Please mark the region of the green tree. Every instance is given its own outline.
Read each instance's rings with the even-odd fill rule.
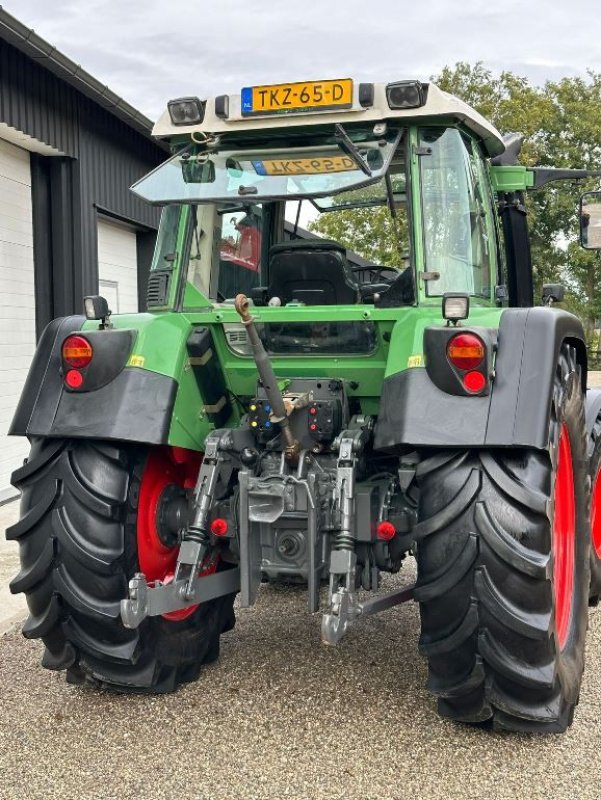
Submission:
[[[396,219],[393,219],[387,206],[378,206],[348,210],[334,211],[322,214],[309,226],[311,230],[327,238],[336,240],[374,264],[400,267],[407,256],[408,240],[406,215],[402,209],[398,210]]]
[[[526,136],[520,159],[525,166],[544,166],[601,170],[601,74],[590,72],[587,80],[572,77],[546,83],[541,87],[531,86],[527,79],[508,72],[496,76],[481,63],[471,65],[461,62],[452,67],[447,67],[432,80],[443,89],[459,96],[485,116],[502,132],[518,131]],[[576,244],[578,232],[578,196],[583,191],[597,186],[599,182],[595,179],[584,183],[557,183],[528,194],[527,199],[537,297],[544,282],[563,282],[568,290],[566,305],[583,318],[589,343],[592,339],[595,320],[599,318],[601,306],[601,261],[597,255],[583,250]]]

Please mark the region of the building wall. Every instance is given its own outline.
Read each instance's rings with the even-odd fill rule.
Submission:
[[[78,157],[79,145],[77,127],[77,108],[79,99],[77,93],[70,87],[12,46],[0,38],[0,121],[49,145],[69,157]]]
[[[29,449],[27,440],[7,436],[10,421],[24,384],[36,344],[34,284],[34,271],[30,167],[29,154],[24,150],[0,140],[0,502],[12,494],[8,487],[11,471],[21,464]]]
[[[144,307],[145,287],[160,213],[131,194],[128,187],[166,158],[166,152],[143,133],[143,120],[130,126],[127,122],[136,111],[131,110],[118,117],[45,67],[0,37],[0,503],[15,494],[8,484],[10,473],[21,464],[28,447],[25,440],[5,436],[40,333],[51,318],[83,312],[83,296],[98,292],[99,268],[99,225],[103,270],[129,310]],[[113,236],[104,236],[114,227]]]
[[[166,152],[151,140],[64,82],[8,43],[0,39],[0,121],[55,149],[57,155],[31,154],[36,298],[36,323],[38,334],[52,318],[81,311],[83,296],[98,291],[98,215],[103,214],[131,224],[138,232],[139,292],[143,296],[152,247],[159,221],[159,212],[131,194],[128,187],[166,158]]]

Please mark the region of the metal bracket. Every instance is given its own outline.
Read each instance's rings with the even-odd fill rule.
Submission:
[[[209,601],[225,595],[238,592],[240,588],[240,569],[235,568],[208,575],[198,575],[192,582],[192,592],[190,597],[184,599],[181,589],[187,587],[187,582],[179,585],[174,582],[166,584],[156,582],[149,585],[143,573],[136,573],[129,583],[129,598],[121,600],[120,607],[121,618],[125,627],[130,629],[137,628],[146,617],[156,616],[186,608],[192,604],[197,604]]]
[[[330,614],[323,615],[321,631],[323,644],[336,645],[343,637],[352,623],[357,619],[375,614],[414,599],[415,584],[375,597],[361,603],[356,601],[356,593],[342,590],[334,595],[334,600]]]
[[[229,460],[226,451],[232,444],[230,430],[217,430],[208,435],[205,441],[205,452],[194,491],[194,499],[192,520],[183,532],[173,583],[178,586],[185,581],[187,585],[184,595],[185,599],[191,600],[192,586],[207,552],[209,540],[207,531],[210,512],[214,503],[214,497],[218,481],[226,464]]]
[[[363,448],[369,428],[367,420],[365,426],[350,430],[343,431],[333,444],[338,451],[336,479],[334,494],[334,509],[338,518],[338,530],[335,536],[335,549],[331,551],[330,562],[329,596],[330,610],[322,617],[322,638],[324,642],[336,644],[345,633],[350,622],[357,613],[356,576],[356,567],[357,559],[354,550],[355,488],[355,474],[357,459]]]
[[[325,644],[335,645],[342,639],[349,627],[358,617],[371,615],[413,598],[414,594],[414,586],[399,589],[363,602],[359,601],[356,586],[357,558],[354,549],[355,536],[352,528],[355,518],[355,473],[357,460],[366,442],[372,422],[371,418],[360,419],[360,426],[342,432],[335,443],[339,453],[334,497],[339,515],[339,530],[337,534],[339,549],[332,550],[330,564],[330,611],[323,615],[321,628],[322,640]],[[378,585],[376,576],[372,585]]]

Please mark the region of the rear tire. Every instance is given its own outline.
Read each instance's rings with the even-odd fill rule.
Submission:
[[[563,345],[555,377],[548,452],[510,450],[441,452],[426,457],[419,466],[417,476],[420,489],[420,521],[416,529],[418,573],[416,598],[420,603],[422,629],[420,648],[430,661],[428,687],[437,697],[440,716],[471,723],[491,721],[496,728],[535,732],[562,732],[571,724],[583,674],[589,580],[589,491],[583,398],[574,349]]]
[[[590,558],[591,568],[590,605],[598,605],[601,595],[601,418],[596,421],[592,434],[592,452],[590,462],[590,473],[592,490],[591,495],[591,551]]]
[[[126,692],[170,692],[180,684],[197,678],[201,665],[218,658],[220,632],[233,627],[233,594],[202,604],[191,615],[177,622],[159,617],[146,618],[136,630],[125,629],[120,618],[120,600],[127,596],[129,579],[138,571],[137,542],[138,499],[145,462],[155,449],[85,440],[38,439],[33,439],[30,457],[23,467],[13,473],[12,482],[22,493],[20,521],[7,530],[7,538],[19,541],[22,572],[10,583],[12,593],[25,592],[30,613],[22,632],[28,638],[41,638],[45,646],[42,664],[49,669],[66,670],[69,683],[89,683]]]

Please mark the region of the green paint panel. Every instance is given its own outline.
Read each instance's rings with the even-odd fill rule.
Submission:
[[[238,355],[228,347],[223,328],[223,322],[240,322],[234,308],[222,306],[206,311],[186,314],[169,312],[152,314],[118,315],[111,319],[115,328],[138,330],[129,363],[130,367],[145,369],[175,378],[179,384],[169,436],[169,444],[194,449],[202,449],[204,439],[213,427],[203,409],[203,402],[186,352],[186,342],[194,325],[208,325],[213,331],[215,354],[222,367],[228,389],[237,397],[252,397],[258,376],[252,357]],[[360,400],[362,413],[377,414],[383,379],[408,368],[423,366],[423,331],[428,326],[445,324],[438,304],[433,306],[387,309],[378,309],[362,306],[346,306],[336,308],[336,321],[374,321],[377,331],[377,347],[370,355],[280,355],[271,357],[277,377],[339,378],[347,382],[350,396]],[[326,307],[302,308],[256,308],[255,318],[263,322],[332,321],[332,310]],[[498,327],[503,309],[472,306],[468,323],[477,326]],[[234,399],[234,411],[228,425],[238,425],[241,411]],[[97,323],[87,322],[83,329],[97,328]]]
[[[510,166],[490,166],[490,172],[492,185],[494,190],[500,193],[522,191],[532,188],[534,185],[534,173],[526,167],[518,165]]]

